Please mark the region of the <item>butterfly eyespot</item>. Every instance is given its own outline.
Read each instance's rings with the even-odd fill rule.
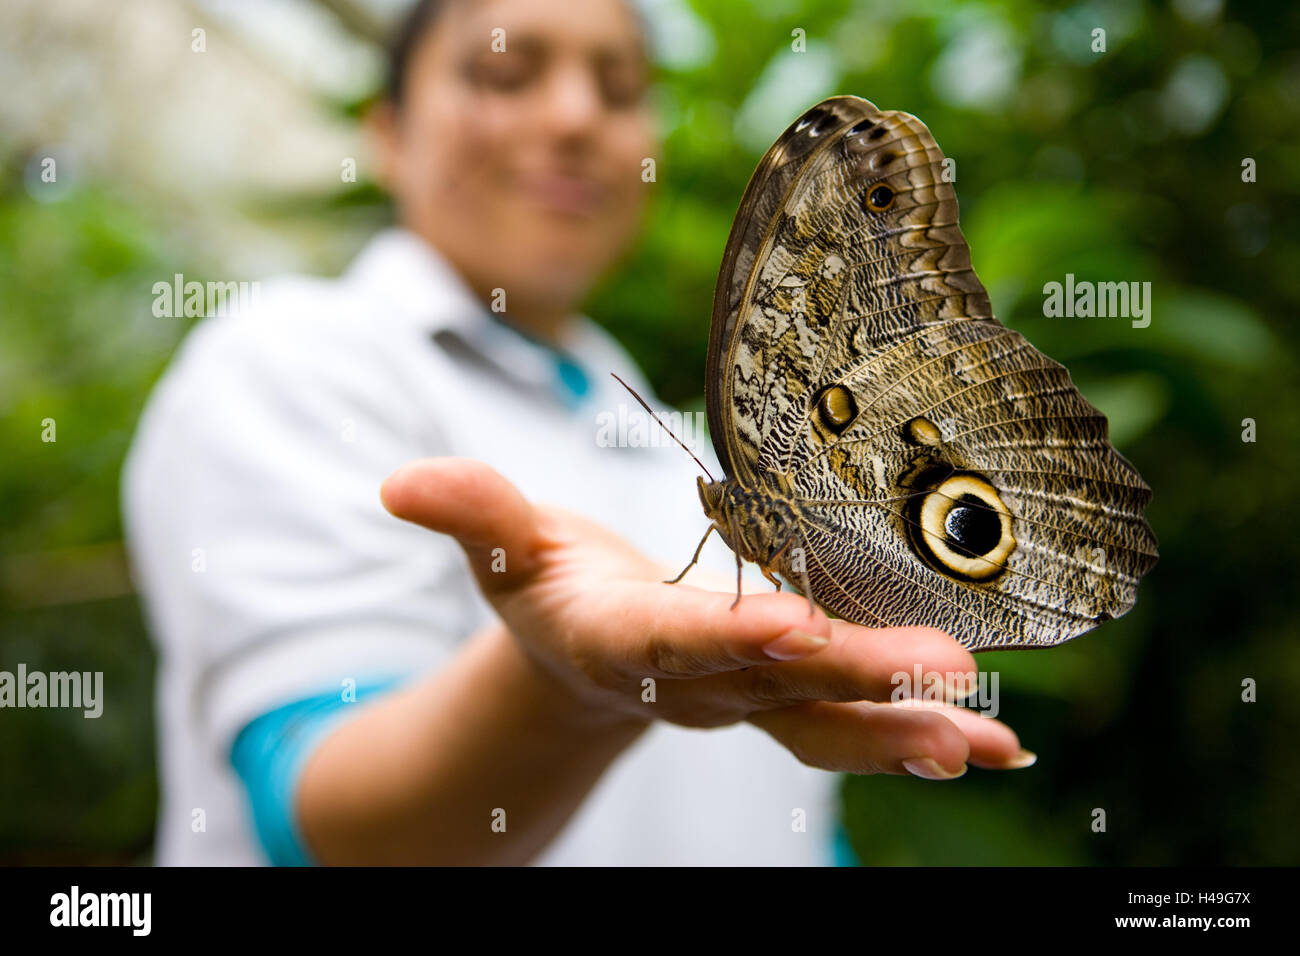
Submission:
[[[868,136],[868,139],[872,141],[878,140],[888,131],[884,126],[875,128]]]
[[[887,210],[893,203],[896,194],[888,186],[878,185],[869,191],[866,198],[866,208],[872,212],[881,212]]]
[[[871,120],[867,119],[859,122],[849,129],[846,135],[851,136],[855,136],[860,134],[871,128],[876,124]]]
[[[996,489],[981,476],[959,473],[950,476],[931,491],[913,499],[909,517],[909,532],[914,546],[922,558],[941,572],[960,579],[977,581],[988,580],[1000,574],[1016,543],[1012,533],[1011,516]]]
[[[815,399],[815,407],[819,421],[827,430],[837,435],[843,432],[857,415],[858,410],[852,393],[842,385],[833,385],[822,390]]]
[[[902,429],[904,440],[912,444],[928,446],[937,446],[942,444],[942,435],[939,427],[929,420],[923,417],[919,417],[911,420],[904,425]]]
[[[899,154],[892,152],[885,152],[878,156],[875,166],[878,169],[891,164],[899,158]]]
[[[996,512],[975,495],[965,494],[949,508],[944,519],[945,540],[948,545],[960,553],[973,557],[985,555],[994,549],[1001,540],[1000,518]]]

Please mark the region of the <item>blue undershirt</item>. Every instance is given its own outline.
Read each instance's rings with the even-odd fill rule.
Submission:
[[[229,758],[248,795],[257,836],[271,864],[278,866],[316,866],[298,825],[295,798],[301,776],[309,756],[328,733],[351,716],[350,709],[363,700],[377,697],[403,683],[405,677],[390,677],[357,684],[353,700],[345,699],[341,690],[332,690],[280,706],[254,719],[237,735]],[[859,866],[843,826],[839,822],[834,832],[828,863],[833,866]]]
[[[357,684],[354,695],[345,700],[342,688],[304,698],[276,708],[254,719],[236,736],[229,759],[246,789],[258,838],[271,863],[278,866],[309,866],[317,864],[307,849],[297,822],[295,798],[301,774],[309,757],[326,735],[351,715],[349,710],[362,700],[380,695],[403,681],[404,677],[390,677]]]
[[[526,341],[545,350],[554,362],[555,379],[553,383],[557,396],[568,408],[575,409],[590,390],[590,381],[585,369],[566,352],[524,329],[505,320],[499,315],[489,311],[488,316],[501,327],[517,335]]]

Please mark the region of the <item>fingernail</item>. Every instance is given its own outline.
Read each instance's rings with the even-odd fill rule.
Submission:
[[[925,779],[936,780],[945,780],[958,778],[965,774],[968,768],[964,762],[959,773],[950,773],[937,763],[933,758],[928,757],[908,758],[902,761],[903,766],[912,774]]]
[[[792,630],[763,646],[763,650],[766,655],[778,661],[789,661],[805,658],[821,650],[829,644],[829,639],[796,630]]]
[[[1000,766],[998,769],[1022,769],[1031,766],[1036,762],[1037,758],[1036,754],[1022,747],[1017,756],[1010,761]]]

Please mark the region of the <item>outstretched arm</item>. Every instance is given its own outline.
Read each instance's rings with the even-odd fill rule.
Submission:
[[[967,762],[1004,768],[1024,763],[1016,735],[1002,723],[960,710],[889,705],[892,675],[915,667],[946,673],[975,671],[973,656],[949,637],[929,628],[874,630],[828,619],[794,594],[749,595],[732,611],[733,595],[661,583],[667,572],[603,527],[572,513],[530,505],[510,483],[486,465],[465,459],[426,459],[402,468],[383,485],[383,503],[393,514],[455,538],[466,552],[481,589],[504,622],[470,638],[452,661],[437,673],[366,707],[324,739],[303,770],[295,808],[314,857],[325,863],[503,864],[528,862],[558,832],[610,764],[655,718],[702,728],[751,720],[812,766],[859,773],[906,773],[945,778],[963,773]],[[641,699],[644,679],[656,680],[655,703]],[[492,825],[504,810],[504,833]],[[492,569],[504,552],[505,570]]]

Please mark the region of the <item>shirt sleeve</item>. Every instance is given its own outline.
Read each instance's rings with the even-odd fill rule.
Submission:
[[[130,453],[124,483],[124,509],[134,570],[160,649],[164,693],[183,694],[202,740],[224,759],[243,726],[280,705],[353,681],[425,671],[445,664],[461,640],[491,617],[453,540],[391,517],[378,500],[382,480],[410,459],[448,452],[427,409],[415,409],[375,336],[408,334],[411,348],[430,347],[414,330],[369,326],[333,296],[302,289],[264,295],[262,306],[245,315],[202,320],[151,399]]]

